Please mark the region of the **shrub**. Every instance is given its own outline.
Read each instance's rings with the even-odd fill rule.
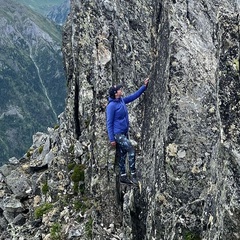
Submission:
[[[58,223],[54,223],[51,228],[50,233],[50,235],[52,240],[58,240],[62,239],[61,236],[61,225]]]
[[[55,125],[54,127],[54,131],[55,130],[59,128],[59,125]]]
[[[86,224],[85,226],[85,230],[88,238],[91,239],[92,239],[92,232],[93,224],[93,220],[91,217]]]
[[[74,145],[71,145],[68,150],[69,153],[73,154],[74,152]]]
[[[30,149],[27,153],[27,157],[30,158],[31,156],[31,154]]]
[[[201,240],[200,236],[198,234],[191,232],[186,232],[185,235],[184,240]]]
[[[40,146],[38,150],[39,154],[41,154],[43,150],[43,146]]]
[[[44,214],[50,211],[53,207],[53,205],[49,203],[46,203],[36,208],[34,214],[37,219],[42,217],[43,215]]]
[[[42,187],[42,192],[45,196],[49,190],[49,186],[48,186],[47,182],[45,182]]]
[[[85,166],[81,164],[79,165],[75,165],[73,171],[72,176],[71,174],[71,178],[73,182],[77,182],[84,181],[84,170]]]
[[[72,162],[67,165],[68,171],[69,171],[73,170],[76,164],[75,162]]]
[[[86,210],[90,208],[90,204],[88,200],[82,200],[84,201],[76,200],[74,203],[74,207],[76,211],[80,211],[78,210],[82,211],[83,215],[86,211]]]
[[[74,193],[75,194],[77,195],[79,191],[79,182],[81,182],[80,187],[80,191],[83,195],[85,189],[84,180],[84,170],[85,166],[81,164],[79,165],[75,165],[73,171],[72,175],[71,176],[71,180],[73,181],[74,185],[73,187]]]
[[[73,189],[74,195],[78,195],[79,189],[79,185],[78,187],[79,183],[78,182],[74,182]]]

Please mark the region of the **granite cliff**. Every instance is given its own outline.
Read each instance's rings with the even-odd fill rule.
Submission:
[[[88,1],[72,0],[70,14],[64,28],[63,39],[63,52],[67,76],[68,92],[65,111],[59,117],[59,126],[49,130],[49,134],[37,133],[33,138],[33,144],[22,160],[15,159],[0,168],[1,191],[0,216],[2,239],[156,239],[171,240],[176,239],[235,240],[240,239],[240,184],[239,103],[239,56],[240,52],[239,41],[240,36],[239,17],[240,5],[239,1],[173,1]],[[138,174],[142,183],[140,188],[122,187],[118,184],[118,173],[115,161],[115,151],[109,145],[105,128],[105,109],[107,102],[107,89],[113,84],[121,82],[125,87],[126,94],[136,90],[147,75],[151,78],[147,92],[140,99],[129,106],[131,125],[130,137],[136,146]]]

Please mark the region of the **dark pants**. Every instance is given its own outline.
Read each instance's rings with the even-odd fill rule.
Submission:
[[[117,134],[116,133],[115,138],[117,145],[116,147],[118,159],[119,164],[120,172],[121,175],[126,173],[125,163],[127,155],[128,153],[129,165],[129,166],[131,173],[135,173],[136,172],[135,165],[135,151],[129,139],[128,138],[127,134]]]

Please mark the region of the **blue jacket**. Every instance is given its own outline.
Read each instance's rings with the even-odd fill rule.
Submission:
[[[139,90],[128,96],[121,98],[114,99],[109,97],[109,102],[106,109],[107,125],[108,136],[111,143],[115,141],[114,135],[121,133],[127,133],[129,128],[129,124],[128,111],[126,104],[127,104],[133,101],[139,97],[146,90],[146,86],[144,84]]]

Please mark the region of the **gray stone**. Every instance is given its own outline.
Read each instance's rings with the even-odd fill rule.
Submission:
[[[0,167],[0,171],[2,174],[2,175],[6,177],[7,176],[11,173],[11,171],[15,169],[15,166],[8,164],[4,164],[4,165]]]
[[[8,223],[5,218],[1,217],[0,218],[0,227],[1,231],[0,232],[3,232],[7,227]]]
[[[12,222],[14,225],[19,225],[19,226],[23,225],[26,221],[26,219],[23,214],[18,214],[14,219]]]
[[[17,212],[21,212],[23,211],[23,207],[21,202],[13,196],[9,197],[5,197],[2,201],[1,207],[3,211],[12,212],[16,213]]]
[[[6,182],[8,186],[15,195],[15,196],[19,198],[23,198],[29,195],[30,195],[31,191],[31,187],[29,179],[18,171],[15,170],[11,172],[11,174],[6,177]]]
[[[13,157],[9,159],[9,162],[12,164],[18,164],[19,162],[19,160],[15,157]]]

